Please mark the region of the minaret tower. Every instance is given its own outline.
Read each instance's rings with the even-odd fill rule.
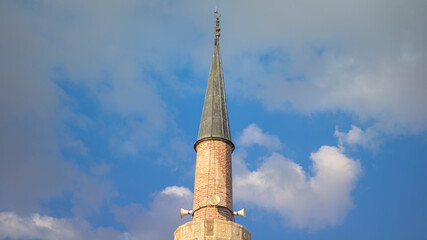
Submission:
[[[214,50],[200,125],[197,140],[193,146],[197,153],[193,205],[193,210],[187,210],[181,209],[181,217],[188,215],[192,215],[192,221],[182,225],[175,230],[174,237],[175,240],[215,239],[228,240],[251,240],[250,232],[242,226],[233,222],[235,215],[245,216],[245,209],[235,212],[233,210],[232,173],[232,168],[231,157],[234,147],[231,138],[226,101],[222,65],[219,44],[220,31],[219,22],[220,15],[215,10],[215,31]]]

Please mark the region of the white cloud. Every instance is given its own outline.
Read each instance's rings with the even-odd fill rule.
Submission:
[[[113,151],[126,154],[140,154],[129,147],[133,145],[146,146],[142,142],[157,144],[156,139],[160,136],[166,125],[165,105],[157,92],[156,83],[149,77],[143,75],[143,70],[150,65],[153,58],[147,57],[155,54],[157,48],[142,43],[146,41],[151,41],[162,26],[150,28],[144,25],[153,26],[151,17],[158,17],[152,10],[147,14],[137,13],[140,18],[138,27],[131,27],[135,21],[123,11],[136,8],[146,9],[150,4],[146,2],[129,1],[119,5],[111,1],[103,2],[102,6],[77,1],[72,3],[55,3],[41,2],[32,4],[12,2],[0,2],[1,15],[7,20],[0,22],[0,30],[4,36],[0,41],[0,47],[3,53],[0,58],[1,97],[0,110],[8,125],[1,124],[13,130],[23,117],[36,121],[42,118],[36,125],[51,127],[53,132],[64,131],[62,121],[74,125],[82,125],[75,120],[86,117],[65,103],[77,103],[81,98],[58,87],[56,80],[65,81],[81,88],[101,109],[102,113],[121,117],[127,123],[113,127],[109,126],[102,130],[106,132],[122,133],[117,136],[111,133],[109,137],[117,142],[117,149],[112,147]],[[92,127],[100,128],[105,125],[103,118],[95,122],[91,119]],[[85,149],[84,143],[77,145],[84,155],[89,149]],[[73,114],[77,116],[73,119],[68,118]],[[68,145],[60,142],[60,146]],[[25,116],[15,116],[22,113]],[[69,140],[74,137],[66,136]],[[147,31],[153,33],[145,35]],[[157,9],[161,12],[167,10]],[[35,113],[33,118],[30,113]],[[159,20],[155,24],[161,24]],[[139,54],[133,54],[136,50]]]
[[[231,53],[223,53],[230,59],[223,59],[233,71],[226,72],[233,91],[250,98],[258,98],[269,109],[301,112],[307,114],[318,112],[340,110],[357,116],[363,121],[367,119],[376,122],[373,126],[378,132],[393,133],[411,133],[425,131],[427,127],[427,111],[424,106],[427,101],[427,71],[424,67],[427,63],[427,32],[423,24],[427,18],[421,9],[427,9],[426,1],[409,1],[393,0],[391,1],[348,1],[340,3],[333,1],[309,1],[299,2],[281,1],[253,2],[249,4],[229,3],[224,7],[223,34],[227,39]],[[242,36],[245,36],[245,43],[237,44]],[[252,34],[254,28],[258,34]]]
[[[241,146],[245,147],[249,147],[255,144],[270,149],[281,149],[282,145],[278,137],[274,135],[272,135],[268,133],[263,133],[261,129],[255,124],[250,124],[248,127],[243,130],[243,134],[237,139],[237,143]]]
[[[112,210],[116,215],[116,219],[125,225],[129,232],[129,239],[132,240],[141,239],[164,240],[173,238],[173,233],[178,226],[191,219],[189,216],[181,221],[179,213],[180,208],[191,209],[193,193],[185,187],[171,186],[166,188],[155,196],[148,209],[138,204],[133,204],[123,207],[116,206]]]
[[[191,199],[193,195],[193,193],[189,189],[185,187],[171,186],[166,188],[160,193],[166,195],[180,197],[178,198]]]
[[[249,171],[243,162],[245,155],[233,157],[233,168],[237,170],[234,174],[234,195],[236,201],[250,203],[280,214],[292,225],[301,228],[317,229],[335,225],[341,223],[346,214],[353,206],[351,192],[361,172],[361,166],[359,162],[346,156],[339,148],[332,146],[323,146],[309,156],[313,160],[312,174],[307,172],[298,164],[278,153],[273,153],[265,159],[259,168],[253,171]]]
[[[79,219],[55,218],[47,216],[42,216],[38,214],[34,214],[30,216],[20,216],[12,212],[0,212],[0,239],[29,239],[58,240],[58,239],[65,240],[97,239],[101,240],[127,240],[127,233],[122,233],[111,228],[106,228],[100,227],[95,229],[86,221]]]
[[[103,111],[126,118],[125,123],[107,127],[118,139],[111,137],[111,146],[117,145],[116,151],[131,155],[138,155],[144,143],[155,144],[159,135],[169,124],[165,104],[158,94],[163,90],[159,80],[179,90],[190,89],[191,80],[177,78],[172,70],[191,65],[196,73],[205,72],[209,67],[210,58],[205,58],[211,53],[212,17],[209,13],[214,3],[188,1],[164,3],[149,1],[103,2],[102,6],[84,1],[30,3],[26,2],[0,1],[0,14],[6,21],[1,21],[0,56],[0,151],[2,155],[0,170],[0,208],[29,212],[37,208],[38,202],[62,193],[78,175],[77,167],[63,161],[57,131],[63,131],[63,119],[58,109],[65,107],[61,101],[62,93],[51,79],[53,68],[62,68],[68,81],[81,86],[100,103]],[[356,114],[362,119],[372,119],[377,122],[371,128],[377,132],[416,132],[425,130],[427,121],[426,94],[426,60],[425,1],[409,1],[391,0],[342,2],[330,1],[263,1],[228,1],[221,3],[222,21],[222,46],[225,70],[232,95],[243,95],[261,100],[269,109],[294,110],[305,113],[334,110],[340,110]],[[364,144],[369,130],[361,132],[356,129],[346,133],[337,132],[343,144]],[[252,144],[265,144],[255,135],[247,141]],[[79,148],[83,154],[92,152],[82,143]],[[258,136],[263,136],[274,145],[278,142],[261,132]],[[105,124],[85,119],[94,127]],[[152,78],[156,73],[162,77]]]
[[[132,204],[123,207],[115,206],[112,210],[116,215],[116,219],[124,224],[129,232],[129,240],[145,239],[160,240],[173,239],[173,233],[178,226],[192,219],[188,217],[181,220],[179,214],[180,207],[181,208],[191,209],[193,194],[188,188],[175,186],[166,187],[162,192],[156,194],[148,209],[138,204]]]
[[[259,99],[270,109],[292,110],[307,113],[338,109],[377,121],[379,130],[387,132],[418,132],[426,129],[427,112],[422,104],[427,101],[425,73],[427,35],[423,23],[427,18],[421,9],[427,8],[424,1],[370,1],[338,3],[334,1],[322,1],[295,2],[270,0],[265,3],[253,1],[237,1],[221,3],[223,38],[222,42],[225,67],[231,92]],[[82,84],[95,94],[105,108],[121,115],[135,114],[152,123],[165,124],[165,107],[163,101],[159,99],[157,85],[143,70],[148,68],[165,77],[162,81],[181,90],[188,90],[189,81],[179,79],[172,70],[185,62],[191,64],[193,71],[197,73],[208,67],[211,48],[208,43],[212,16],[207,14],[215,3],[184,1],[179,4],[130,1],[119,4],[107,0],[101,9],[98,5],[74,1],[70,3],[46,3],[30,10],[30,14],[22,14],[18,4],[5,3],[3,9],[11,8],[21,14],[19,25],[12,28],[4,22],[4,29],[30,30],[4,35],[14,39],[32,39],[31,43],[22,44],[23,53],[33,53],[42,64],[47,64],[45,71],[49,71],[49,67],[61,64],[71,81]],[[140,10],[139,14],[128,13],[131,8]],[[40,29],[36,34],[31,30],[34,25]],[[188,49],[193,49],[189,57]],[[34,49],[44,50],[37,53]],[[134,101],[135,95],[140,101]]]
[[[128,240],[145,239],[162,240],[171,239],[175,230],[178,226],[191,219],[190,217],[180,220],[179,211],[180,207],[191,209],[193,193],[188,188],[176,186],[170,186],[156,194],[148,209],[138,204],[132,204],[122,207],[116,206],[112,208],[112,212],[115,213],[117,221],[122,222],[128,230],[126,232],[122,232],[110,227],[105,227],[93,228],[88,221],[78,218],[57,218],[35,214],[28,216],[20,216],[13,212],[0,212],[0,239],[33,239],[54,240],[58,239],[71,240],[89,239]]]
[[[347,133],[339,131],[338,127],[336,127],[334,134],[338,139],[338,143],[340,147],[343,147],[344,145],[349,146],[353,146],[360,145],[365,148],[374,148],[378,147],[380,139],[379,141],[377,134],[373,129],[369,128],[364,131],[358,127],[354,125],[351,125],[351,128]]]
[[[156,55],[146,50],[153,48],[138,41],[142,39],[154,41],[146,31],[157,31],[163,27],[153,28],[140,25],[154,26],[149,21],[153,15],[136,14],[147,18],[136,27],[129,29],[136,22],[125,13],[119,11],[137,6],[142,8],[148,4],[129,1],[124,4],[117,4],[113,2],[103,2],[102,7],[82,1],[64,2],[39,2],[35,3],[2,1],[0,5],[0,14],[5,20],[0,22],[0,51],[0,133],[0,197],[0,209],[6,209],[20,213],[29,213],[39,209],[39,203],[72,191],[78,195],[78,191],[88,191],[81,182],[86,182],[88,186],[102,185],[97,190],[103,189],[108,196],[111,192],[102,180],[84,176],[77,165],[70,163],[64,158],[62,150],[79,152],[85,157],[90,158],[91,149],[67,127],[72,126],[87,130],[97,129],[114,143],[111,148],[121,153],[137,155],[143,146],[159,144],[158,139],[166,125],[165,106],[157,91],[157,85],[142,73],[142,66],[147,66],[151,59],[146,55]],[[122,122],[116,125],[104,122],[107,117],[92,119],[72,106],[81,99],[60,87],[57,81],[64,81],[79,88],[100,107],[101,114],[118,117]],[[87,201],[82,197],[76,197],[79,204]],[[131,38],[122,31],[136,34],[135,38]],[[137,46],[145,46],[146,51],[135,50]],[[89,202],[104,202],[94,199]],[[133,44],[126,44],[127,40]]]

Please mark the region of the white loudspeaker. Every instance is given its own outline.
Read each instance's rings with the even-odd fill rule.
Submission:
[[[240,210],[236,212],[236,211],[232,213],[235,215],[246,217],[246,212],[245,208],[244,208]]]
[[[193,211],[192,210],[188,210],[181,208],[180,210],[180,214],[181,218],[182,218],[187,215],[192,215],[193,213]]]

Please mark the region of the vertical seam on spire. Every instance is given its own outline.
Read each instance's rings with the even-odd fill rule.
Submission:
[[[220,113],[221,117],[220,122],[221,127],[221,131],[222,135],[227,137],[224,129],[224,125],[223,106],[225,98],[223,98],[223,93],[225,97],[225,91],[222,73],[222,66],[221,62],[219,45],[218,43],[217,50],[217,63],[218,69],[217,67],[219,82],[218,80],[220,92],[219,97],[220,97],[221,109]]]

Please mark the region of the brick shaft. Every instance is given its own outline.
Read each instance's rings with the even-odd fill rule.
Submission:
[[[209,219],[215,219],[229,221],[233,221],[232,178],[231,156],[233,149],[228,143],[218,140],[206,140],[199,143],[196,148],[197,153],[195,179],[193,206],[193,221]],[[220,198],[220,203],[216,206],[209,206],[209,198],[214,195],[218,195]]]

